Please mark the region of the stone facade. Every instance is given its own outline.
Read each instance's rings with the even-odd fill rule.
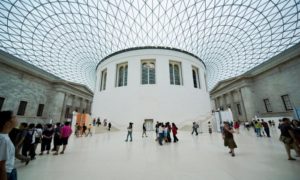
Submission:
[[[93,94],[91,90],[84,86],[79,84],[68,82],[38,68],[0,50],[0,96],[2,100],[4,100],[0,110],[13,110],[16,115],[19,109],[20,101],[26,101],[27,103],[24,115],[18,115],[18,120],[21,122],[47,123],[52,119],[54,122],[61,121],[65,121],[66,119],[71,117],[73,111],[84,112],[90,113]],[[40,104],[43,104],[44,106],[41,116],[38,116],[37,112]]]
[[[247,72],[242,75],[219,82],[210,92],[211,100],[215,104],[213,108],[214,110],[223,109],[230,107],[233,112],[234,119],[238,119],[243,121],[250,120],[255,116],[262,117],[277,117],[292,116],[293,112],[292,108],[296,107],[300,107],[300,43],[289,49]],[[288,96],[290,103],[283,101],[283,98]]]

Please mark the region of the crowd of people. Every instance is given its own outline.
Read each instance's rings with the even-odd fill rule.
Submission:
[[[72,133],[70,122],[51,124],[29,124],[24,122],[17,128],[17,121],[12,111],[0,111],[0,118],[0,179],[16,180],[17,172],[14,166],[15,158],[19,160],[27,165],[32,160],[36,159],[36,155],[38,144],[42,144],[39,155],[50,154],[50,151],[53,151],[53,155],[64,154],[67,146],[69,137]],[[284,144],[288,156],[288,160],[297,160],[291,156],[291,150],[294,149],[297,155],[300,156],[300,123],[297,119],[291,121],[287,118],[283,118],[279,123],[278,128],[281,132],[279,140]],[[173,142],[175,143],[179,141],[177,134],[178,129],[175,123],[165,122],[167,123],[157,122],[155,126],[156,140],[160,146],[161,145]],[[223,122],[223,125],[221,129],[224,141],[224,145],[230,149],[229,153],[233,158],[235,155],[235,149],[237,145],[234,139],[234,132],[239,133],[240,121],[233,122]],[[245,128],[249,129],[252,126],[257,137],[271,137],[270,132],[270,126],[275,128],[275,121],[269,121],[267,122],[262,119],[258,119],[250,123],[245,121]],[[89,127],[83,126],[76,124],[75,136],[91,135],[92,124],[89,124]],[[127,129],[127,136],[125,141],[132,141],[133,124],[131,121]],[[193,122],[191,135],[198,134],[199,125],[195,122]],[[148,137],[147,132],[146,123],[144,123],[142,129],[143,130],[142,137]],[[212,133],[212,126],[210,122],[208,123],[209,133]],[[111,124],[106,122],[109,131],[111,127]],[[94,127],[98,123],[98,120],[93,122]],[[59,146],[63,146],[61,152]],[[170,137],[172,133],[173,138]]]
[[[30,161],[36,159],[36,155],[38,144],[41,144],[40,148],[41,147],[39,155],[43,155],[45,151],[49,155],[52,146],[53,155],[64,154],[67,146],[69,137],[72,133],[72,130],[68,121],[63,124],[59,123],[54,124],[44,124],[46,125],[38,124],[36,125],[32,123],[30,124],[23,122],[17,129],[17,121],[12,111],[1,111],[0,114],[0,168],[1,172],[0,179],[6,179],[13,180],[17,179],[17,173],[15,168],[14,170],[14,164],[15,158],[19,160],[27,165]],[[59,152],[61,146],[63,146],[61,151]],[[6,172],[5,174],[2,172]]]

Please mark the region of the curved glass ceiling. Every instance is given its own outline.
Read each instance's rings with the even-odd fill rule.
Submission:
[[[94,89],[95,79],[95,69],[98,62],[107,55],[123,49],[140,46],[166,46],[181,49],[192,53],[202,58],[207,67],[208,84],[210,89],[220,80],[239,75],[265,61],[300,41],[300,0],[294,0],[116,0],[110,1],[102,0],[0,0],[0,49],[5,51],[60,77],[67,80],[87,85],[90,89]]]

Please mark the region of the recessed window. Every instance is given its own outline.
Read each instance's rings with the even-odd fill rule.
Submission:
[[[65,114],[65,118],[68,118],[70,113],[70,106],[66,106]],[[78,112],[78,109],[74,110],[77,112]]]
[[[101,74],[100,90],[101,91],[105,90],[106,89],[106,85],[107,73],[107,69],[106,69],[102,71]]]
[[[270,103],[269,99],[263,99],[265,106],[267,112],[272,112],[271,104]]]
[[[1,112],[4,102],[5,98],[1,97],[0,98],[0,110]]]
[[[241,106],[239,103],[235,106],[237,106],[237,110],[239,115],[242,115]]]
[[[44,104],[39,104],[37,114],[37,116],[42,116],[44,108]]]
[[[290,99],[288,95],[282,95],[281,97],[284,104],[285,110],[288,111],[293,110],[293,108],[291,104]]]
[[[126,86],[127,86],[127,82],[128,70],[128,65],[127,63],[123,63],[118,65],[117,66],[117,87]]]
[[[182,85],[181,67],[181,63],[179,62],[170,61],[169,66],[170,80],[170,84],[173,85]]]
[[[192,67],[192,71],[193,81],[194,88],[201,88],[200,84],[199,73],[199,72],[198,68],[194,67]]]
[[[23,116],[25,114],[27,103],[26,101],[20,101],[20,102],[18,110],[17,115]]]
[[[142,80],[141,78],[142,84],[154,84],[156,83],[155,74],[155,62],[154,60],[150,60],[148,61],[142,61],[141,65],[142,70],[141,74],[142,72]]]

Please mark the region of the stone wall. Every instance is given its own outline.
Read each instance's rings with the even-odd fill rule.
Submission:
[[[18,112],[20,101],[26,101],[27,103],[24,115],[17,115],[19,122],[48,123],[51,119],[52,122],[65,121],[68,116],[66,113],[67,106],[70,106],[69,111],[69,115],[76,109],[80,112],[84,111],[90,114],[90,104],[92,103],[93,93],[85,87],[77,84],[65,81],[59,78],[22,61],[4,52],[0,51],[0,97],[5,98],[3,105],[1,110],[13,110],[15,115]],[[39,104],[44,104],[44,108],[42,116],[37,116]]]
[[[274,57],[268,61],[256,67],[240,76],[228,79],[218,83],[214,89],[210,92],[211,98],[215,103],[214,110],[221,109],[226,109],[231,103],[231,108],[233,113],[234,119],[245,120],[250,120],[256,116],[261,117],[288,117],[292,116],[293,112],[292,110],[286,110],[281,95],[288,95],[290,99],[291,103],[294,107],[300,107],[300,44],[297,45]],[[269,99],[272,111],[271,112],[267,112],[264,101],[264,99]],[[242,114],[240,116],[237,111],[237,104],[241,105]],[[232,95],[232,99],[230,99],[230,95]]]

